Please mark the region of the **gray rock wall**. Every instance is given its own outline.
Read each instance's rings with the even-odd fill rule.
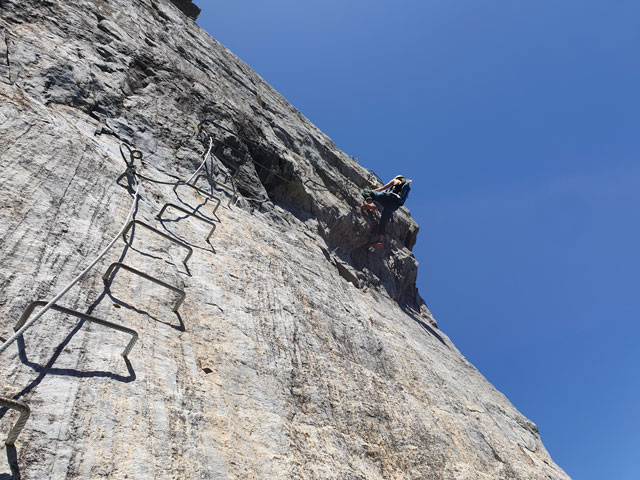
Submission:
[[[195,20],[196,20],[202,10],[197,6],[190,0],[171,0],[174,5],[187,16]]]
[[[58,303],[137,330],[141,339],[126,360],[120,356],[128,335],[51,311],[1,356],[0,395],[28,403],[34,411],[16,445],[0,468],[24,478],[307,478],[559,479],[568,477],[550,460],[533,423],[525,418],[468,363],[437,325],[416,290],[417,263],[411,253],[419,229],[405,208],[397,212],[385,251],[372,257],[364,252],[379,215],[359,213],[359,190],[369,184],[371,174],[345,154],[248,67],[167,1],[0,1],[0,248],[0,336],[6,339],[29,302],[51,298],[84,268],[121,228],[133,201],[124,173],[119,142],[132,143],[145,154],[137,169],[144,176],[169,182],[188,178],[200,162],[210,134],[216,142],[216,157],[206,167],[217,174],[235,171],[240,200],[231,207],[223,190],[214,193],[224,200],[214,215],[214,202],[192,189],[145,181],[134,217],[192,247],[194,253],[186,268],[182,262],[186,250],[138,226],[127,242],[119,240],[103,261]],[[109,264],[117,260],[185,291],[187,298],[176,314],[172,310],[177,294],[121,269],[106,289],[100,278]],[[167,201],[197,213],[217,225],[210,244],[204,240],[211,227],[174,209],[155,217]],[[8,431],[16,416],[2,411],[1,432]]]

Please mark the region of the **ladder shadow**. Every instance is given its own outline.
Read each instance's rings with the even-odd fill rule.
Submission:
[[[125,171],[117,178],[116,183],[119,186],[127,190],[129,194],[134,195],[136,190],[135,187],[136,185],[133,176],[127,171]],[[127,178],[127,184],[125,185],[121,183],[122,178]]]
[[[183,264],[185,268],[185,272],[180,272],[178,265],[162,257],[156,256],[152,254],[144,252],[134,247],[132,244],[135,233],[135,226],[132,231],[131,235],[125,242],[130,249],[146,257],[156,260],[160,260],[171,266],[175,267],[180,273],[186,273],[186,275],[190,277],[192,276],[188,266]]]
[[[210,200],[206,198],[200,203],[195,207],[182,199],[179,193],[176,190],[174,193],[177,200],[187,208],[193,210],[193,213],[197,214],[202,217],[210,221],[214,222],[221,223],[221,219],[217,215],[216,213],[210,213],[208,215],[201,212]]]
[[[102,301],[107,296],[114,304],[116,308],[123,307],[136,313],[146,316],[152,320],[165,325],[182,332],[185,332],[185,326],[183,320],[178,312],[174,312],[178,320],[178,325],[173,324],[162,320],[156,317],[144,310],[135,307],[114,296],[110,290],[111,283],[113,282],[113,277],[107,286],[103,291],[100,296],[90,307],[90,311],[94,310]]]
[[[178,319],[179,325],[175,325],[164,321],[157,318],[144,310],[138,309],[119,299],[113,296],[110,288],[116,276],[112,275],[108,283],[95,301],[87,308],[87,314],[91,315],[94,310],[101,304],[105,297],[109,297],[116,307],[116,308],[123,307],[135,312],[146,316],[155,321],[166,325],[179,331],[185,331],[184,323],[178,312],[175,313]],[[127,241],[125,241],[125,245],[121,254],[117,262],[123,262],[129,249],[135,250],[131,245],[132,237]],[[188,276],[191,276],[190,271]]]
[[[214,179],[212,174],[207,169],[207,173],[206,177],[207,181],[207,185],[209,188],[209,193],[212,195],[218,195],[223,194],[227,198],[231,197],[233,202],[233,195],[226,189],[231,188],[223,183],[219,183]],[[220,197],[221,204],[220,206],[230,211],[230,204],[224,205]],[[197,186],[198,181],[203,175],[197,176],[196,182],[192,185]]]
[[[215,254],[217,253],[215,249],[211,244],[207,242],[210,248],[202,247],[189,242],[175,233],[168,229],[165,223],[171,224],[172,223],[176,224],[178,222],[189,218],[189,215],[183,215],[173,219],[161,218],[155,218],[159,222],[166,233],[177,240],[190,246],[195,249],[201,250],[207,252]]]
[[[85,372],[73,369],[61,369],[53,368],[53,366],[63,351],[84,324],[85,320],[80,320],[67,336],[56,348],[53,355],[44,366],[28,360],[23,334],[17,340],[20,361],[38,373],[38,376],[33,380],[21,391],[13,397],[16,400],[26,395],[39,385],[46,376],[50,373],[65,376],[71,376],[79,378],[96,377],[110,378],[114,380],[126,383],[132,382],[136,379],[136,375],[128,358],[123,356],[128,373],[126,376],[103,371],[93,371]],[[121,262],[126,256],[129,246],[126,243],[120,256]],[[92,304],[87,311],[88,316],[92,313],[94,307]],[[0,418],[3,417],[7,409],[0,409]],[[137,206],[134,212],[134,217],[137,212]]]
[[[60,344],[56,348],[53,354],[44,366],[30,361],[27,356],[24,338],[24,336],[20,336],[17,340],[20,361],[25,365],[39,374],[34,380],[13,397],[14,400],[18,400],[31,392],[48,374],[63,376],[69,376],[77,378],[107,378],[124,383],[128,383],[132,382],[136,379],[136,375],[131,363],[127,357],[123,357],[129,375],[125,376],[106,371],[99,370],[89,371],[82,371],[71,368],[53,368],[53,366],[77,332],[81,329],[85,322],[84,320],[80,320],[74,328]],[[6,409],[0,409],[0,418],[5,415]]]
[[[125,383],[135,380],[136,376],[128,357],[123,357],[129,374],[125,376],[110,372],[98,370],[88,371],[83,371],[71,368],[53,368],[53,365],[64,348],[86,321],[80,320],[77,325],[67,338],[62,342],[62,348],[57,348],[53,358],[44,366],[29,360],[26,352],[26,348],[24,338],[20,337],[17,341],[20,359],[23,364],[31,368],[36,372],[64,376],[73,376],[79,378],[90,378],[94,377],[101,378],[108,378]]]
[[[17,454],[15,446],[11,445],[5,445],[4,447],[6,451],[8,464],[11,470],[11,474],[0,474],[0,480],[20,480],[21,476],[17,459]]]

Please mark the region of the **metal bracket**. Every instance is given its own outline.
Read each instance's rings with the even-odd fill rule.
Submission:
[[[181,207],[171,203],[166,203],[162,208],[157,216],[158,219],[161,219],[163,213],[170,207],[178,210],[186,214],[212,226],[212,228],[206,238],[206,242],[210,242],[210,238],[214,232],[216,228],[216,224],[213,222],[191,212]]]
[[[177,189],[177,188],[181,186],[184,186],[189,187],[193,189],[198,193],[209,198],[209,199],[216,202],[216,204],[214,208],[212,213],[215,215],[217,210],[220,205],[221,201],[220,198],[216,197],[205,191],[200,189],[192,184],[185,183],[183,184],[179,184],[174,186],[173,189],[175,193]]]
[[[116,330],[125,333],[130,334],[132,337],[122,353],[122,357],[127,357],[138,339],[139,335],[136,331],[127,327],[94,317],[87,314],[76,311],[54,304],[50,308],[65,314],[72,316]],[[29,304],[14,327],[14,331],[17,331],[24,325],[35,309],[37,307],[45,306],[48,303],[45,301],[35,301]]]
[[[213,156],[214,157],[228,169],[229,168],[233,169],[231,170],[234,172],[230,174],[229,172],[225,171],[226,172],[222,172],[219,174],[224,176],[224,180],[218,183],[225,184],[226,186],[226,184],[229,179],[233,182],[236,176],[239,172],[239,168],[237,167],[230,167],[226,166],[224,162],[214,153]]]
[[[139,225],[172,242],[188,250],[188,254],[186,256],[183,260],[183,264],[187,267],[187,262],[193,253],[193,249],[189,246],[160,231],[138,220],[132,220],[127,226],[124,231],[122,235],[125,242],[127,241],[126,236],[129,231],[133,226],[135,224]]]
[[[186,295],[184,291],[174,286],[170,285],[147,274],[131,267],[120,262],[113,262],[108,268],[102,278],[106,288],[108,284],[112,273],[116,268],[121,268],[144,278],[152,282],[174,291],[180,295],[174,306],[173,311],[176,313],[184,300]]]
[[[30,415],[30,408],[27,404],[13,400],[4,397],[0,397],[0,406],[18,411],[20,416],[10,432],[5,442],[6,445],[13,446],[26,423]]]
[[[142,161],[143,155],[141,151],[136,149],[130,148],[132,147],[125,143],[121,143],[119,147],[121,155],[126,164],[128,169],[135,169],[135,161],[138,160]],[[123,147],[126,149],[129,155],[129,160],[127,160]]]
[[[231,184],[233,188],[231,188],[228,186],[215,180],[214,178],[209,176],[205,174],[199,174],[193,181],[190,185],[195,186],[200,178],[204,178],[214,183],[217,188],[221,188],[229,192],[232,196],[228,204],[228,206],[236,202],[238,198],[238,194],[235,188],[235,184],[233,181],[235,174],[230,177],[226,175],[227,177],[231,178]]]
[[[224,172],[224,180],[220,183],[213,180],[218,185],[224,188],[228,179],[230,181],[232,189],[232,196],[228,203],[228,207],[236,203],[238,199],[238,195],[235,183],[235,178],[240,171],[239,167],[230,167],[233,169],[233,173],[230,176],[228,172]],[[225,164],[215,153],[212,153],[213,157],[217,159],[220,163]],[[193,184],[197,183],[197,178],[195,183]]]

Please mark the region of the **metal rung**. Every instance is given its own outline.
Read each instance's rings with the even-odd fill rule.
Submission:
[[[193,249],[189,246],[160,231],[138,220],[132,220],[127,226],[124,231],[122,235],[126,243],[126,236],[129,231],[133,226],[135,224],[139,225],[172,242],[188,250],[188,254],[186,256],[183,260],[183,264],[187,267],[187,262],[193,253]]]
[[[216,204],[214,208],[212,213],[215,215],[217,210],[220,205],[221,201],[220,198],[216,197],[205,191],[200,189],[195,186],[191,184],[185,183],[177,185],[176,184],[173,188],[174,192],[176,192],[178,187],[183,186],[191,188],[202,195],[207,197],[216,202]]]
[[[227,172],[223,172],[220,174],[224,176],[224,180],[218,183],[220,183],[226,185],[227,181],[230,179],[234,179],[236,174],[238,173],[238,169],[234,169],[234,173],[232,175]]]
[[[127,357],[135,344],[139,336],[137,331],[121,325],[97,318],[81,312],[76,311],[54,304],[50,308],[50,309],[94,323],[125,333],[130,334],[132,337],[122,353],[122,357]],[[14,327],[14,331],[18,331],[26,322],[36,308],[44,306],[48,303],[45,301],[35,301],[29,304]]]
[[[106,288],[108,285],[112,272],[117,268],[122,268],[130,272],[140,276],[152,282],[162,286],[180,294],[180,296],[176,302],[173,311],[176,313],[184,300],[186,295],[184,291],[174,286],[170,285],[147,274],[131,267],[120,262],[113,262],[108,268],[102,278]]]
[[[3,397],[0,397],[0,406],[18,411],[20,416],[10,432],[5,442],[6,445],[13,446],[26,423],[30,415],[30,408],[27,404]]]
[[[233,182],[233,175],[231,178],[232,181],[231,184],[233,188],[218,182],[212,177],[205,174],[199,174],[193,181],[191,185],[195,186],[200,178],[204,178],[214,183],[217,188],[221,188],[229,192],[232,196],[228,204],[229,206],[238,199],[238,195],[235,189],[235,185]]]
[[[191,212],[181,207],[171,203],[166,203],[162,208],[157,216],[158,219],[160,219],[165,211],[170,207],[178,210],[186,214],[208,224],[212,226],[212,228],[206,238],[206,241],[209,242],[211,237],[214,232],[216,228],[216,224],[213,222]]]
[[[227,169],[230,168],[234,171],[233,172],[232,174],[226,171],[219,174],[224,176],[224,180],[220,183],[225,184],[226,184],[229,179],[233,182],[233,181],[238,173],[239,173],[239,169],[236,167],[229,167],[225,166]],[[214,154],[213,155],[218,161],[224,165],[225,163],[218,157]]]

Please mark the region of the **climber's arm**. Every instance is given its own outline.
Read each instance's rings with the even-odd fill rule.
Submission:
[[[395,184],[396,180],[394,179],[390,181],[390,182],[383,186],[376,189],[374,191],[381,192],[385,190],[391,186]]]

